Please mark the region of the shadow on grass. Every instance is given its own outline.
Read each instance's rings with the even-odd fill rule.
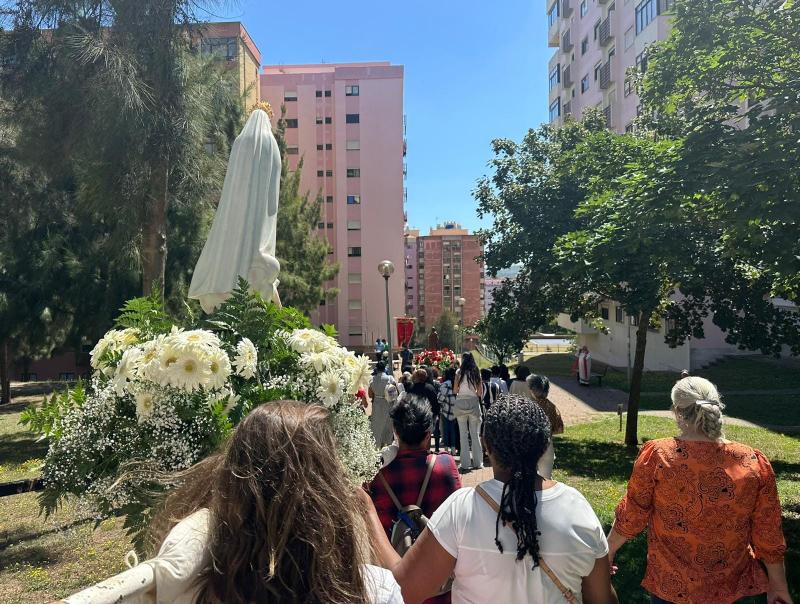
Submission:
[[[0,568],[7,568],[17,565],[45,566],[57,563],[63,559],[63,552],[58,550],[60,549],[37,544],[31,544],[4,550],[0,550]]]
[[[17,413],[20,413],[29,407],[32,403],[29,401],[20,401],[6,404],[0,405],[0,415],[5,415]]]
[[[559,469],[571,475],[599,479],[605,479],[628,480],[637,451],[629,449],[624,444],[605,441],[561,439],[556,441],[556,462]]]
[[[92,522],[93,518],[81,518],[63,525],[35,530],[13,530],[6,532],[0,533],[0,565],[2,565],[2,553],[5,549],[23,542],[35,540],[44,536],[58,533],[64,531]]]
[[[19,464],[32,459],[40,459],[45,457],[48,449],[48,444],[46,440],[39,441],[30,434],[21,433],[6,435],[0,435],[0,463],[4,464]]]

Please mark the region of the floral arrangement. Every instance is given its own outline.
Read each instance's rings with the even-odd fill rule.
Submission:
[[[39,499],[44,511],[50,514],[64,497],[75,496],[100,519],[117,513],[127,514],[126,524],[136,539],[142,536],[154,498],[165,485],[159,478],[187,468],[215,451],[235,426],[253,407],[273,400],[292,399],[322,404],[330,410],[332,425],[338,439],[340,457],[355,486],[373,478],[376,466],[376,447],[365,415],[355,400],[356,392],[367,385],[370,375],[369,361],[339,346],[331,334],[309,328],[307,319],[292,309],[280,309],[249,292],[244,282],[229,301],[207,320],[189,330],[174,324],[163,311],[157,298],[134,299],[125,306],[115,328],[105,334],[91,352],[92,380],[53,397],[42,406],[25,411],[22,421],[50,442],[42,473],[45,489]]]
[[[420,365],[424,365],[438,368],[441,372],[453,365],[456,359],[455,354],[448,348],[444,348],[440,350],[424,350],[415,355],[415,364]]]

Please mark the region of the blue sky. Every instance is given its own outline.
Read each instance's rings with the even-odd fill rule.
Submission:
[[[452,1],[410,0],[403,2],[349,1],[345,2],[240,0],[239,5],[221,16],[242,20],[262,53],[263,64],[276,64],[386,60],[405,66],[405,110],[408,117],[408,217],[410,225],[424,229],[444,220],[456,220],[471,230],[480,226],[471,192],[477,179],[487,172],[486,162],[491,158],[490,140],[500,137],[520,139],[529,128],[547,120],[547,62],[552,52],[547,46],[545,3],[539,0]]]

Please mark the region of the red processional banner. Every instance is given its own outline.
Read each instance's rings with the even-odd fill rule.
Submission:
[[[396,319],[398,342],[399,347],[409,346],[414,332],[414,319],[406,317],[396,317]]]

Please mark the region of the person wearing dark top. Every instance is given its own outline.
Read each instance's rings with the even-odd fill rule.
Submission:
[[[406,344],[401,352],[402,365],[407,366],[411,366],[413,362],[414,354]]]
[[[410,394],[421,397],[426,399],[430,405],[433,416],[433,433],[435,450],[438,454],[440,447],[440,434],[438,428],[441,406],[438,397],[438,391],[430,381],[430,375],[426,369],[420,368],[413,372],[411,380],[412,384]]]
[[[510,374],[508,367],[504,363],[499,365],[500,376],[502,380],[506,383],[507,389],[510,388],[512,380]]]
[[[399,448],[396,456],[370,484],[369,492],[382,526],[388,537],[398,513],[380,477],[384,478],[402,506],[416,504],[427,470],[428,463],[431,456],[429,452],[433,419],[432,411],[425,397],[413,395],[403,398],[394,405],[390,415]],[[462,487],[455,460],[450,454],[435,455],[435,462],[420,506],[426,517],[430,518],[439,506],[453,493]],[[446,604],[451,601],[449,593],[425,600],[425,604]]]

